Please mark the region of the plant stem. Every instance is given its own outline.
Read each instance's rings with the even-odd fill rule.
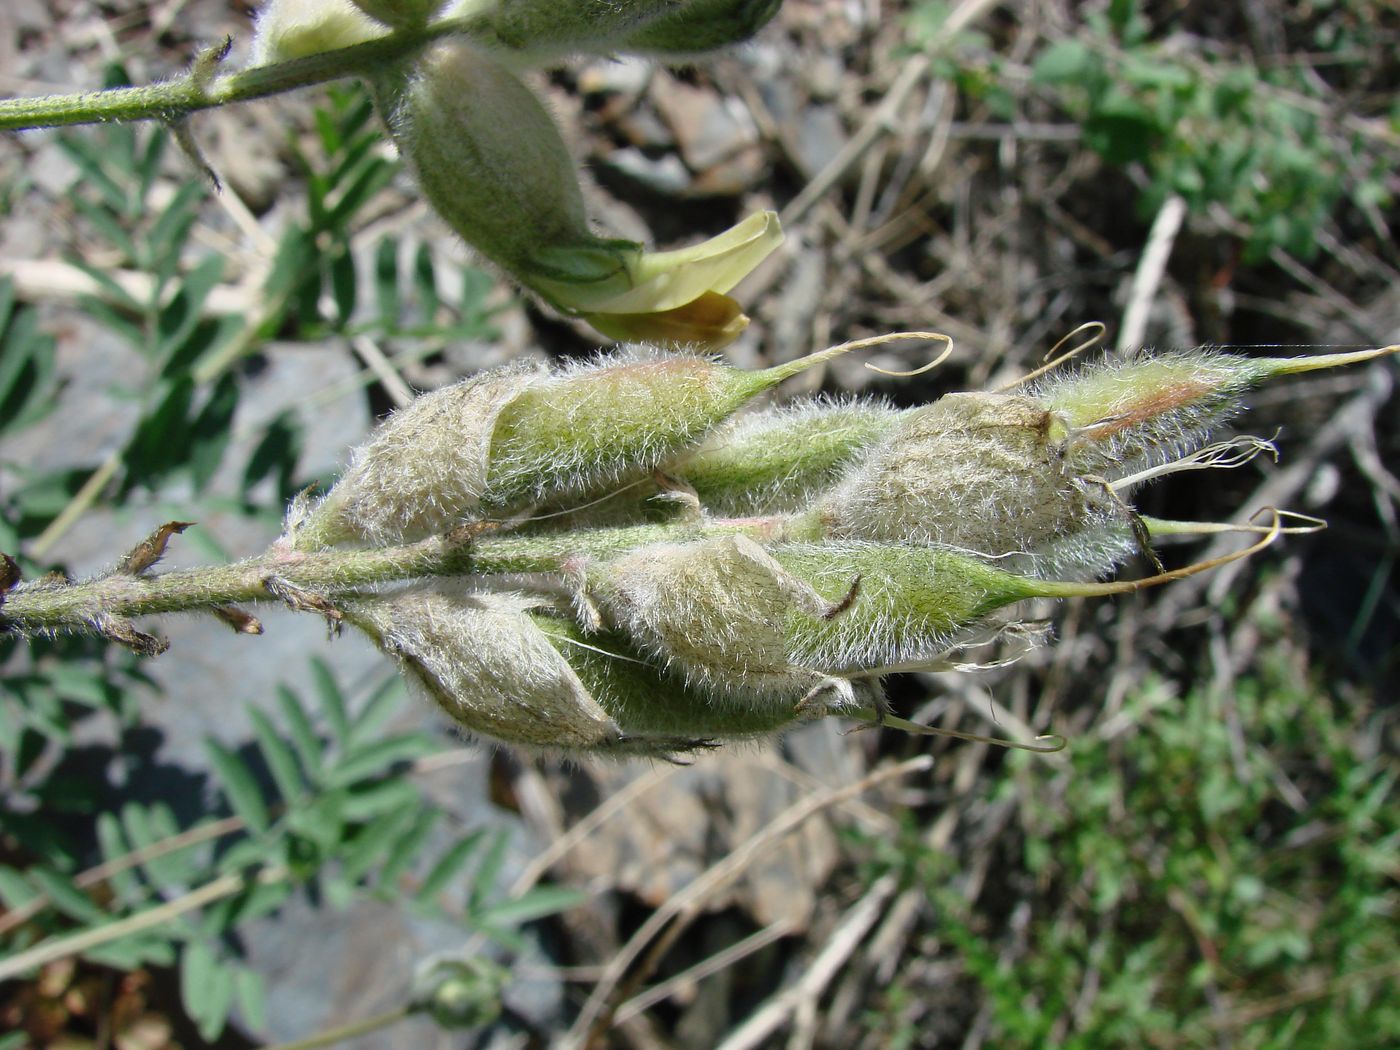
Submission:
[[[253,877],[236,874],[225,875],[170,901],[119,920],[69,936],[42,942],[29,949],[0,961],[0,982],[18,976],[30,970],[92,949],[129,935],[159,926],[180,915],[240,892],[253,881],[263,884],[285,881],[290,871],[281,865],[262,869]]]
[[[365,1019],[326,1030],[308,1038],[265,1048],[265,1050],[309,1050],[334,1045],[346,1040],[373,1032],[411,1016],[417,1009],[411,1005],[403,1005]]]
[[[25,635],[56,631],[105,633],[103,625],[117,618],[209,609],[228,605],[283,600],[297,608],[328,612],[337,599],[377,585],[429,577],[558,571],[571,558],[608,556],[661,540],[681,541],[741,533],[760,537],[773,526],[770,519],[746,519],[742,521],[650,525],[537,535],[474,537],[471,526],[405,546],[296,552],[279,543],[261,556],[229,565],[177,570],[161,574],[130,574],[117,571],[75,583],[47,579],[20,584],[5,595],[0,610],[0,631]],[[297,603],[297,594],[310,600]]]
[[[17,130],[119,121],[150,120],[177,122],[193,112],[282,93],[343,78],[369,74],[389,63],[404,59],[431,42],[449,36],[467,33],[476,26],[477,19],[465,17],[441,20],[425,27],[397,29],[369,42],[284,62],[260,66],[212,79],[195,70],[175,79],[152,85],[0,101],[0,130]]]

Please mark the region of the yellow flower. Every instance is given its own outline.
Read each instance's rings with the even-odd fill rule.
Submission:
[[[556,306],[580,316],[601,333],[618,339],[674,346],[680,345],[716,349],[730,343],[749,323],[738,304],[726,294],[780,244],[783,236],[778,218],[774,212],[760,212],[747,218],[726,232],[692,247],[662,252],[645,252],[638,249],[616,249],[617,269],[609,275],[588,279],[585,268],[568,266],[572,252],[581,251],[596,259],[595,249],[550,249],[544,254],[550,270],[565,273],[580,271],[580,279],[563,279],[543,273],[518,274],[524,282]]]
[[[417,60],[412,76],[390,70],[376,81],[381,109],[400,149],[413,165],[425,195],[439,213],[471,246],[561,311],[584,319],[607,336],[665,346],[716,349],[733,340],[748,322],[738,305],[725,295],[782,241],[781,227],[774,212],[758,213],[704,243],[673,251],[648,252],[635,242],[600,238],[590,229],[573,159],[552,118],[536,96],[495,54],[455,39],[430,48]]]

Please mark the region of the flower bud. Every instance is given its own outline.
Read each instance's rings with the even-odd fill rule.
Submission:
[[[930,405],[904,413],[886,436],[788,532],[795,539],[829,538],[840,541],[939,544],[987,556],[1026,555],[1018,562],[1039,575],[1103,572],[1134,551],[1134,540],[1127,513],[1100,484],[1088,483],[1066,469],[1062,442],[1055,437],[1055,417],[1038,400],[1020,395],[964,393],[948,395]]]
[[[606,334],[676,346],[718,347],[733,339],[747,322],[736,304],[724,295],[777,246],[783,236],[775,214],[761,212],[700,246],[648,254],[637,243],[599,238],[589,230],[573,161],[552,119],[534,96],[493,53],[456,39],[433,46],[421,57],[411,77],[382,76],[378,84],[382,107],[395,140],[413,165],[426,196],[443,218],[470,244],[559,309],[584,318]]]
[[[494,1022],[502,1011],[503,991],[510,976],[509,972],[488,959],[474,955],[457,958],[449,957],[432,959],[415,974],[412,987],[412,1000],[414,1007],[427,1013],[439,1027],[448,1031],[487,1026]]]
[[[257,66],[292,60],[365,42],[387,34],[387,27],[369,16],[353,0],[269,0],[260,10],[257,17],[250,65]]]

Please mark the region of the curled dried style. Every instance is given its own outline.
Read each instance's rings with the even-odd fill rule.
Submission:
[[[898,671],[958,668],[961,651],[1009,633],[1025,647],[1044,637],[1013,616],[1025,599],[1106,596],[1164,584],[1255,553],[1285,534],[1312,531],[1323,523],[1268,507],[1263,520],[1237,527],[1140,517],[1129,499],[1146,482],[1172,471],[1235,467],[1274,447],[1260,438],[1214,439],[1254,385],[1273,377],[1370,360],[1400,347],[1307,358],[1254,358],[1198,349],[1036,374],[1009,391],[953,394],[907,411],[869,402],[815,400],[796,406],[751,408],[752,401],[790,375],[873,342],[938,335],[906,333],[845,345],[765,371],[745,372],[701,357],[632,350],[556,372],[503,368],[424,396],[389,419],[355,452],[341,481],[317,501],[302,497],[290,508],[284,535],[266,556],[224,569],[149,572],[173,530],[161,530],[151,550],[88,582],[6,580],[0,626],[11,632],[90,630],[154,653],[159,641],[134,630],[131,616],[198,608],[235,624],[236,602],[277,599],[363,631],[440,707],[472,734],[538,750],[669,757],[835,713],[924,733],[885,711],[880,677]],[[1153,540],[1230,529],[1255,534],[1252,546],[1167,573],[1150,553]],[[1146,578],[1099,582],[1140,553],[1157,569]],[[1052,751],[1064,741],[1044,738],[1008,745]]]

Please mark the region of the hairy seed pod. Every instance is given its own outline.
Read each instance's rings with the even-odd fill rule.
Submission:
[[[660,466],[663,473],[691,487],[707,513],[729,517],[752,516],[791,512],[808,507],[813,496],[836,481],[848,464],[896,425],[902,413],[878,402],[852,402],[831,403],[816,401],[747,415],[712,433],[701,445]]]
[[[1065,438],[1068,458],[1075,472],[1097,474],[1113,480],[1179,458],[1200,447],[1213,431],[1243,410],[1242,394],[1257,384],[1276,377],[1362,362],[1396,352],[1397,346],[1350,353],[1286,358],[1248,358],[1203,348],[1123,361],[1108,360],[1067,374],[1050,376],[1039,383],[1033,394],[1055,415],[1057,435]]]
[[[640,25],[621,38],[619,50],[667,57],[692,56],[748,40],[772,19],[781,6],[783,0],[684,0],[672,6],[674,11]]]
[[[472,734],[534,749],[625,754],[655,754],[687,749],[697,742],[663,737],[631,740],[594,696],[552,640],[527,614],[539,601],[509,593],[459,594],[422,590],[391,596],[364,598],[344,606],[345,619],[368,633],[383,651],[394,658],[408,679],[422,689],[447,715]]]
[[[424,25],[441,5],[441,0],[352,0],[352,2],[366,14],[384,24],[397,27],[412,27]]]
[[[1062,442],[1054,436],[1055,417],[1037,400],[1020,395],[964,393],[947,395],[931,405],[905,413],[887,435],[802,517],[792,524],[792,538],[944,545],[992,557],[1021,554],[1017,564],[1040,575],[1101,573],[1133,551],[1133,536],[1127,513],[1101,485],[1086,481],[1066,467]]]
[[[786,706],[737,702],[729,693],[707,690],[650,662],[621,635],[609,633],[585,633],[574,623],[551,616],[532,614],[534,624],[551,638],[562,653],[566,654],[576,674],[639,750],[649,740],[660,750],[671,752],[687,749],[680,742],[756,740],[823,713],[819,710],[800,711],[793,705]]]
[[[487,373],[425,396],[391,416],[353,456],[351,469],[294,533],[294,544],[303,549],[359,540],[378,545],[414,540],[487,515],[506,515],[531,503],[569,497],[584,498],[645,476],[661,462],[694,443],[762,391],[844,349],[839,347],[762,371],[744,371],[697,356],[652,353],[575,365],[553,374],[510,369]]]
[[[809,670],[795,666],[788,660],[785,620],[788,609],[803,608],[816,615],[825,611],[826,604],[799,581],[789,577],[758,544],[743,537],[724,537],[692,543],[658,543],[611,561],[588,575],[589,595],[603,615],[604,621],[685,678],[690,685],[736,699],[753,697],[780,710],[789,709],[821,679]]]
[[[889,672],[938,666],[950,651],[976,637],[998,611],[1029,598],[1095,597],[1128,592],[1214,567],[1220,560],[1138,581],[1102,583],[1044,580],[1012,573],[977,558],[944,548],[896,544],[784,544],[767,551],[747,538],[733,536],[684,544],[659,543],[586,568],[584,597],[600,615],[604,626],[699,691],[714,694],[717,703],[775,715],[807,709],[815,697],[827,695],[821,707],[837,712],[855,706],[853,683]],[[1277,522],[1263,541],[1234,559],[1270,543],[1278,534]]]
[[[313,509],[292,534],[297,546],[307,548],[357,540],[379,545],[406,541],[449,530],[454,525],[479,518],[490,472],[492,439],[498,416],[511,400],[546,378],[545,372],[510,368],[481,374],[422,396],[388,418],[352,456],[350,467],[324,500]]]
[[[834,709],[852,704],[848,679],[881,674],[887,667],[931,660],[996,610],[1056,586],[1001,571],[971,557],[935,548],[873,544],[784,545],[768,551],[744,537],[727,537],[684,544],[658,543],[594,567],[587,572],[587,595],[596,605],[605,624],[698,689],[757,710],[788,711],[825,687],[834,686]]]

